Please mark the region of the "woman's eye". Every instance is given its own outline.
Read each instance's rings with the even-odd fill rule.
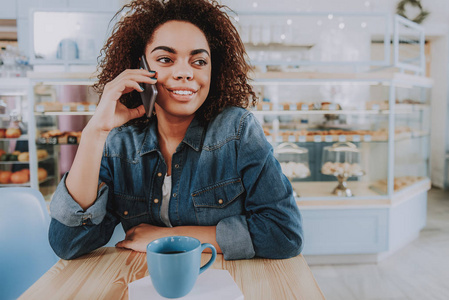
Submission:
[[[169,63],[173,61],[169,58],[167,57],[163,57],[156,60],[163,63]]]
[[[199,60],[194,61],[194,64],[197,65],[202,66],[207,65],[207,61],[201,59]]]

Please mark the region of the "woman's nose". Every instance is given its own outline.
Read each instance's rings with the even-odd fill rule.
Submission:
[[[190,80],[193,78],[193,71],[190,65],[185,63],[179,63],[175,68],[174,72],[173,73],[173,77],[178,80],[183,80],[181,79]]]

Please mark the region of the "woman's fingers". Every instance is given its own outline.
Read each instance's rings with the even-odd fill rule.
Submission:
[[[145,114],[145,110],[143,105],[140,105],[139,107],[132,109],[128,109],[129,116],[129,120],[141,117],[142,116]]]
[[[142,105],[133,109],[129,109],[118,101],[122,96],[135,90],[139,92],[143,91],[141,83],[156,84],[157,81],[155,72],[151,72],[141,69],[130,69],[124,71],[111,81],[105,85],[102,96],[94,115],[91,120],[92,125],[95,129],[103,131],[109,131],[116,127],[120,126],[133,119],[143,116],[145,112]]]

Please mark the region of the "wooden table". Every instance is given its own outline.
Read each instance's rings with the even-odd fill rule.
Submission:
[[[60,260],[24,293],[19,299],[83,299],[128,299],[128,283],[149,275],[146,262],[146,254],[127,250],[105,247],[74,260]],[[232,261],[225,261],[221,255],[217,255],[217,259],[211,268],[228,270],[243,293],[245,300],[252,299],[302,299],[306,300],[325,299],[308,266],[302,255],[290,259],[282,260],[256,259]],[[202,254],[202,260],[203,264],[209,260],[211,254]]]

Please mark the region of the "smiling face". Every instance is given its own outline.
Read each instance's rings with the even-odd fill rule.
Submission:
[[[157,83],[158,95],[155,107],[156,113],[179,118],[193,117],[195,112],[204,102],[209,92],[211,79],[211,64],[210,49],[204,33],[197,27],[191,23],[180,21],[169,21],[160,26],[154,33],[152,38],[145,50],[146,59],[150,67],[153,71],[157,71]]]

